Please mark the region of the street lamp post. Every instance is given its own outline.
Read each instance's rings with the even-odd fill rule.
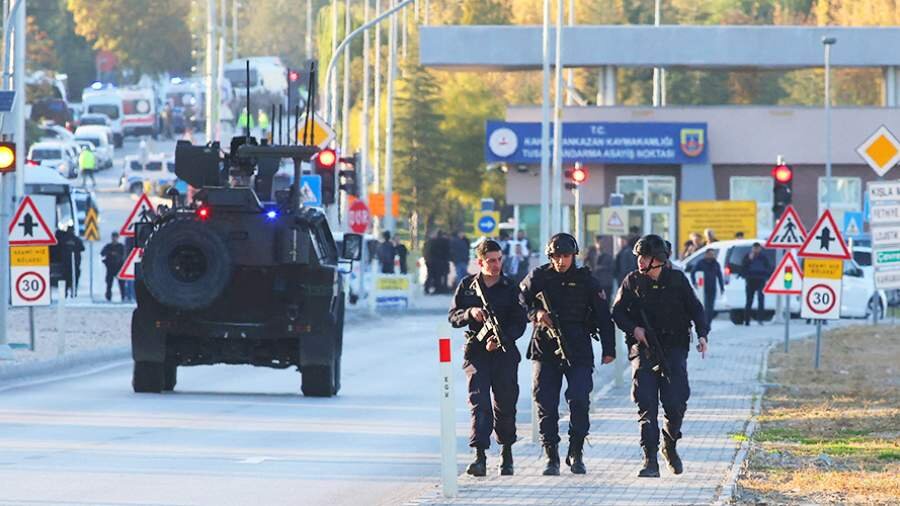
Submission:
[[[830,80],[830,58],[831,48],[836,42],[836,37],[822,37],[822,43],[824,47],[824,63],[825,67],[824,86],[825,136],[825,155],[826,177],[825,205],[826,209],[830,210],[831,204],[832,182],[831,147],[831,103]]]

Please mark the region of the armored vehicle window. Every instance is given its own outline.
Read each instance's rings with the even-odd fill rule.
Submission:
[[[310,231],[315,250],[319,259],[320,263],[327,264],[337,264],[337,250],[333,239],[325,222],[321,222],[311,227]]]

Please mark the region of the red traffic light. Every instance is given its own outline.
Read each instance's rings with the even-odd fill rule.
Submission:
[[[577,167],[572,171],[571,178],[576,184],[581,184],[587,181],[588,177],[588,173],[586,169],[579,167]]]
[[[784,183],[789,183],[792,181],[793,173],[792,169],[786,165],[779,165],[773,168],[772,173],[773,178],[779,183],[786,184]]]
[[[327,169],[333,169],[337,161],[337,157],[336,152],[332,149],[322,149],[317,155],[317,164],[320,168]]]
[[[294,70],[290,70],[288,75],[290,82],[294,82],[300,79],[300,73]]]

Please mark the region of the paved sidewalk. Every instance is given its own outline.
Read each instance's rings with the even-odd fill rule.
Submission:
[[[488,462],[492,474],[484,478],[460,476],[458,497],[451,499],[443,499],[439,484],[409,505],[525,505],[712,504],[721,497],[732,474],[732,467],[741,442],[734,436],[743,434],[751,417],[755,400],[762,392],[760,375],[769,345],[783,338],[783,325],[737,327],[726,321],[715,321],[710,345],[712,351],[703,361],[695,349],[691,352],[688,369],[692,390],[679,447],[686,470],[681,476],[671,475],[660,457],[662,478],[636,478],[641,459],[638,437],[637,409],[629,397],[630,379],[622,387],[610,389],[593,404],[590,446],[584,450],[589,474],[582,476],[571,475],[564,463],[561,477],[541,477],[543,467],[539,446],[528,443],[515,445],[516,473],[514,477],[496,477],[497,448],[492,449]],[[814,334],[814,328],[794,320],[792,324],[792,339]],[[520,430],[527,442],[531,425],[520,425]],[[470,456],[460,455],[460,462],[467,462]],[[560,447],[561,458],[565,457],[566,447]]]

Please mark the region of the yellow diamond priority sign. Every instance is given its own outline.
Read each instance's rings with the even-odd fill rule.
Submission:
[[[894,136],[885,126],[882,126],[857,148],[857,152],[866,162],[879,176],[883,176],[900,161],[900,142]]]

